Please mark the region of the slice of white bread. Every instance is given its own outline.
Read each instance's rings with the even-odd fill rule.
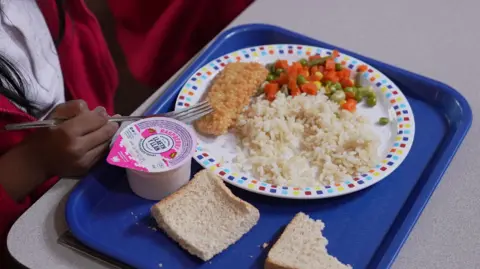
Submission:
[[[344,265],[337,259],[327,253],[326,245],[328,244],[328,240],[322,236],[322,231],[325,226],[321,220],[314,220],[300,211],[287,226],[278,240],[273,246],[269,252],[264,269],[342,269],[353,268],[349,265]]]
[[[194,178],[186,185],[176,192],[157,203],[151,209],[151,214],[156,220],[160,228],[169,236],[189,252],[205,261],[210,259],[238,240],[256,224],[260,215],[258,210],[250,204],[233,195],[231,191],[227,188],[219,177],[204,169],[196,174]]]

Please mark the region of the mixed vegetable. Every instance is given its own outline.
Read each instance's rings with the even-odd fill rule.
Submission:
[[[379,118],[378,124],[381,125],[387,125],[389,123],[389,119],[385,117],[380,117],[382,118]]]
[[[368,106],[372,107],[376,105],[377,101],[375,93],[372,88],[362,86],[361,79],[362,73],[368,70],[367,65],[362,65],[358,67],[357,72],[353,80],[351,77],[351,70],[343,67],[340,63],[335,63],[335,58],[339,56],[338,51],[334,50],[331,56],[322,57],[318,55],[310,56],[308,60],[304,59],[289,64],[287,60],[278,60],[274,63],[266,65],[270,72],[267,78],[267,82],[262,89],[267,99],[273,101],[276,95],[279,91],[287,95],[296,96],[302,93],[310,95],[317,95],[317,93],[322,92],[328,96],[333,101],[337,102],[342,108],[352,112],[356,111],[356,105],[365,99]]]

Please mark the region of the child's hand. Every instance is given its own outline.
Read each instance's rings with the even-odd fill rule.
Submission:
[[[49,118],[65,118],[70,119],[55,127],[38,131],[31,136],[27,143],[33,152],[37,153],[37,157],[45,172],[49,176],[57,175],[60,176],[79,176],[85,173],[103,156],[106,149],[108,149],[109,141],[118,129],[118,124],[107,121],[109,117],[104,108],[100,107],[90,111],[84,101],[70,101],[57,107]]]

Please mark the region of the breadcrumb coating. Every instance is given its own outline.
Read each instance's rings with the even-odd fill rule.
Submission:
[[[268,74],[268,70],[262,64],[256,63],[244,63],[238,62],[227,64],[223,70],[217,76],[214,80],[208,92],[207,99],[213,108],[213,112],[201,118],[195,122],[196,129],[202,133],[217,136],[226,133],[229,128],[233,126],[239,114],[242,112],[243,108],[249,104],[251,98],[255,93],[258,88],[265,80]]]

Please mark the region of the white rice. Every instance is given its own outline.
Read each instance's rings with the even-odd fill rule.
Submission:
[[[251,173],[254,177],[272,184],[299,187],[329,185],[343,181],[359,172],[365,172],[374,166],[378,160],[377,150],[380,144],[380,140],[374,132],[371,123],[357,113],[351,113],[345,110],[339,109],[339,105],[331,101],[323,94],[312,96],[301,95],[293,98],[278,92],[276,99],[272,102],[267,101],[261,96],[255,99],[242,115],[237,119],[236,136],[238,140],[237,155],[234,161],[238,169]]]

